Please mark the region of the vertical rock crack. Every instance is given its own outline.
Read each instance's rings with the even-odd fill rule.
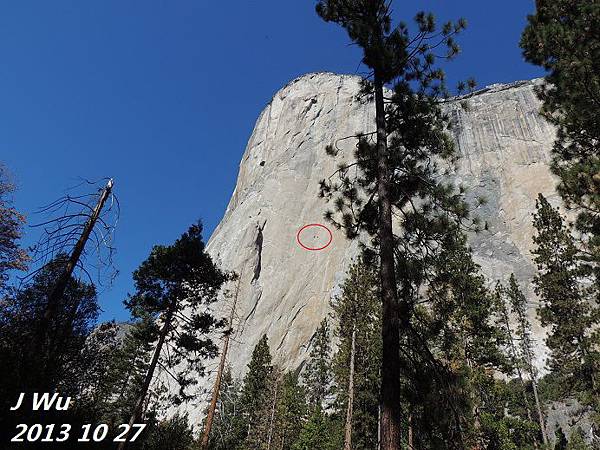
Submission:
[[[258,280],[260,276],[261,272],[262,258],[262,251],[264,238],[263,235],[263,231],[266,224],[266,220],[261,227],[260,225],[257,226],[258,230],[257,235],[255,241],[256,259],[256,263],[254,269],[253,277],[251,281],[252,283]]]

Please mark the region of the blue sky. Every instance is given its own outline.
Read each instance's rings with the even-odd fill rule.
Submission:
[[[102,319],[127,319],[121,302],[132,289],[131,273],[149,253],[153,244],[173,242],[196,218],[204,221],[206,239],[221,219],[234,186],[241,156],[258,114],[278,89],[297,76],[311,71],[356,72],[360,56],[339,27],[322,22],[314,12],[314,1],[285,0],[235,1],[178,0],[24,1],[0,3],[0,158],[14,174],[19,189],[15,196],[16,207],[35,223],[34,209],[57,198],[80,177],[91,179],[113,176],[122,211],[116,237],[118,277],[111,288],[101,291]],[[441,19],[465,17],[470,25],[460,40],[464,54],[445,67],[451,84],[473,75],[480,86],[542,76],[540,70],[524,62],[517,44],[528,13],[532,12],[534,1],[506,0],[501,5],[472,0],[396,0],[395,18],[409,21],[418,10],[432,10]],[[27,229],[26,245],[37,239],[36,230]]]

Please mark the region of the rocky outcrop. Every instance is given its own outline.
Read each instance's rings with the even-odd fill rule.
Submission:
[[[297,233],[304,225],[322,222],[326,204],[318,197],[319,181],[333,173],[340,161],[325,155],[325,146],[333,142],[350,156],[355,143],[341,138],[361,132],[374,131],[374,107],[356,101],[360,78],[353,76],[318,73],[303,76],[293,81],[278,92],[260,115],[241,161],[236,187],[223,218],[209,241],[208,250],[221,267],[241,273],[237,315],[239,321],[228,359],[236,375],[243,374],[253,348],[263,334],[267,334],[275,361],[286,369],[298,367],[307,356],[313,334],[319,323],[330,311],[329,301],[345,275],[345,270],[357,252],[357,243],[346,240],[342,232],[332,229],[332,244],[320,251],[306,250],[297,243]],[[475,213],[488,223],[488,230],[470,238],[477,259],[489,280],[504,279],[513,271],[525,288],[533,304],[534,298],[530,282],[535,269],[531,261],[532,213],[538,192],[558,201],[554,191],[555,182],[548,168],[554,130],[538,113],[540,105],[533,88],[540,82],[535,80],[504,85],[494,85],[464,98],[456,99],[445,104],[452,121],[460,158],[451,176],[466,186],[472,199],[482,196],[488,200]],[[306,230],[300,238],[304,241],[323,242],[322,229],[314,227]]]

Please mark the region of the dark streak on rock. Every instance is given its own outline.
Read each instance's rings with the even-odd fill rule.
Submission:
[[[306,304],[303,304],[297,311],[288,324],[286,332],[284,335],[277,348],[278,351],[282,346],[288,333],[291,328],[291,326],[294,321],[298,316],[301,310],[307,306]]]
[[[304,304],[299,308],[293,317],[290,321],[288,325],[288,328],[292,326],[291,325],[297,317],[302,309],[306,307],[308,305]]]
[[[263,236],[263,231],[266,224],[266,220],[262,226],[258,225],[258,230],[255,242],[255,246],[257,254],[257,259],[252,280],[251,281],[252,283],[258,280],[260,276],[261,271],[262,255],[262,250],[264,237]]]
[[[262,296],[262,289],[259,293],[257,298],[252,309],[248,315],[246,316],[245,321],[247,321],[255,312],[257,308],[259,302]]]
[[[277,349],[278,351],[281,348],[289,332],[289,328],[288,328],[285,333],[278,346]]]

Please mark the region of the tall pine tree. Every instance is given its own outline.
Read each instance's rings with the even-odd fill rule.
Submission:
[[[298,439],[302,430],[308,411],[305,388],[300,385],[297,373],[293,372],[288,372],[283,375],[280,385],[276,403],[274,426],[274,432],[270,449],[273,450],[291,450],[294,444]]]
[[[600,121],[597,116],[600,102],[600,3],[596,0],[580,1],[562,0],[536,0],[536,13],[528,17],[528,24],[522,36],[521,44],[526,60],[547,70],[546,83],[537,91],[543,102],[542,113],[558,130],[553,152],[553,170],[560,178],[559,191],[568,206],[576,208],[578,212],[577,228],[588,238],[589,250],[598,264],[600,256]]]
[[[245,419],[241,393],[242,389],[242,382],[234,379],[229,366],[225,371],[223,377],[212,430],[209,439],[208,450],[233,450],[241,448],[248,431],[247,424]]]
[[[246,429],[246,436],[242,448],[246,450],[266,450],[268,442],[272,408],[274,379],[274,371],[267,336],[263,335],[253,351],[251,360],[248,365],[248,370],[244,379],[241,397],[244,418]]]
[[[400,339],[410,318],[412,306],[410,302],[411,269],[402,263],[416,250],[423,249],[433,237],[429,232],[438,233],[466,215],[463,203],[438,181],[435,159],[452,156],[453,144],[445,132],[447,121],[439,107],[439,97],[446,94],[443,71],[436,66],[436,54],[441,47],[446,49],[444,57],[451,58],[459,51],[453,37],[464,28],[466,22],[447,23],[438,31],[432,14],[419,13],[416,18],[417,31],[412,37],[406,24],[392,25],[391,0],[319,0],[316,11],[325,21],[337,23],[346,30],[351,41],[359,46],[363,53],[362,61],[372,76],[363,83],[363,95],[374,100],[375,114],[374,129],[359,134],[355,162],[341,164],[338,173],[340,182],[322,181],[321,195],[335,199],[337,213],[330,212],[326,215],[333,223],[345,228],[349,237],[357,237],[362,230],[372,235],[379,259],[379,273],[382,303],[381,430],[381,449],[396,450],[401,444],[402,410],[400,405],[401,383]],[[402,221],[406,231],[399,236],[394,234],[392,223],[394,215]],[[386,95],[384,86],[392,86],[392,92]],[[336,151],[332,145],[327,151],[334,156]],[[435,213],[445,210],[443,218]]]
[[[210,256],[206,253],[202,235],[202,224],[193,224],[179,239],[169,246],[156,245],[152,250],[149,256],[133,274],[136,292],[126,303],[134,317],[143,318],[149,316],[159,324],[160,330],[157,335],[157,341],[134,408],[129,421],[131,425],[142,419],[144,405],[147,400],[148,391],[160,366],[179,388],[178,394],[171,398],[172,402],[177,403],[188,400],[194,395],[188,389],[197,382],[197,377],[204,374],[203,361],[217,355],[218,349],[210,337],[210,333],[223,326],[223,321],[215,318],[207,307],[217,299],[217,295],[228,276],[215,266]],[[118,447],[122,450],[127,444],[123,442]]]
[[[418,306],[411,325],[412,332],[405,341],[404,352],[407,406],[413,411],[413,423],[416,446],[444,449],[484,448],[494,433],[490,426],[504,419],[504,412],[490,394],[496,389],[493,377],[494,372],[506,372],[509,368],[503,350],[506,343],[506,336],[498,325],[498,313],[493,295],[487,290],[485,278],[481,275],[479,267],[473,260],[464,235],[458,233],[453,236],[449,235],[442,249],[428,269],[428,282],[422,292],[416,292]]]
[[[545,420],[545,416],[538,391],[538,382],[539,374],[534,359],[534,343],[531,333],[531,324],[527,312],[527,300],[520,288],[514,275],[515,274],[511,274],[506,292],[512,309],[513,315],[516,319],[516,336],[520,353],[520,357],[518,363],[530,381],[531,387],[533,392],[538,424],[544,445],[548,445],[548,441]]]
[[[324,407],[324,403],[330,393],[332,380],[331,367],[331,340],[328,322],[325,318],[316,330],[308,360],[303,377],[307,392],[308,401],[311,408]]]
[[[577,395],[587,404],[593,406],[598,414],[600,355],[600,334],[597,329],[600,324],[600,307],[597,302],[596,287],[586,280],[589,274],[586,265],[581,263],[573,236],[562,218],[558,209],[554,207],[540,194],[537,200],[534,223],[537,233],[534,237],[535,248],[533,252],[539,273],[534,280],[536,292],[542,301],[538,310],[542,325],[549,327],[546,344],[550,350],[549,367],[563,391],[563,395]]]
[[[351,420],[351,436],[352,448],[356,450],[365,450],[377,447],[378,431],[380,378],[380,363],[382,355],[381,340],[381,302],[378,290],[377,270],[361,261],[352,265],[342,286],[342,294],[333,300],[333,309],[336,322],[335,335],[339,343],[334,359],[333,370],[335,378],[336,405],[340,415]],[[352,417],[345,417],[350,396],[350,384],[353,388]],[[353,381],[350,381],[353,334],[354,341]]]

